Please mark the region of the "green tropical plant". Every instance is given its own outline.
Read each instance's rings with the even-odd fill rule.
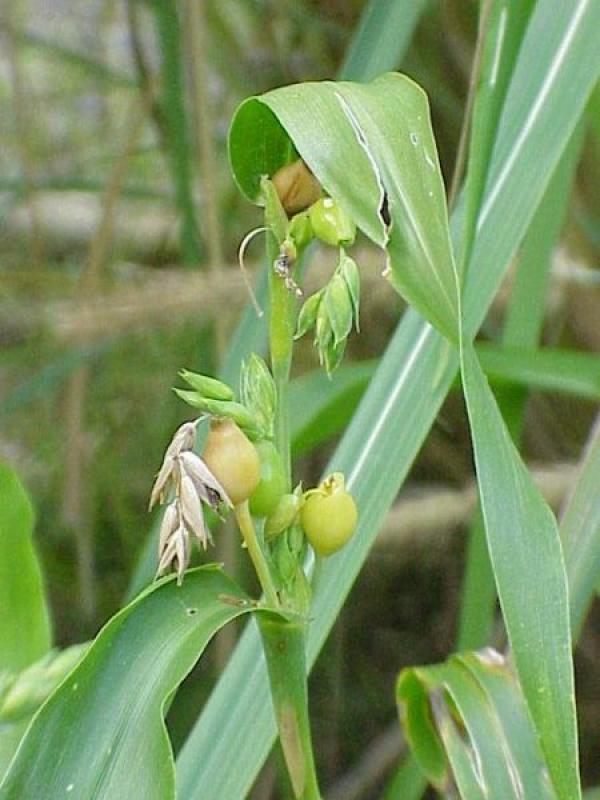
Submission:
[[[594,33],[600,24],[599,5],[581,0],[569,5],[540,0],[513,7],[506,2],[486,3],[464,185],[450,220],[426,94],[413,80],[399,73],[384,73],[367,84],[344,80],[288,86],[247,100],[237,110],[230,129],[229,148],[233,176],[247,199],[263,208],[268,253],[257,302],[268,310],[268,326],[248,312],[240,324],[220,379],[185,371],[179,396],[200,411],[200,420],[182,425],[169,445],[151,500],[168,503],[158,531],[159,573],[177,572],[144,589],[110,620],[73,668],[69,659],[60,683],[38,710],[32,705],[11,733],[5,764],[22,741],[0,787],[0,797],[175,797],[176,770],[164,722],[165,708],[213,635],[227,623],[249,613],[253,619],[178,757],[177,797],[238,799],[246,796],[278,730],[294,798],[321,798],[312,750],[306,677],[376,535],[378,529],[459,369],[472,437],[483,524],[474,523],[460,649],[442,665],[404,669],[398,680],[398,704],[413,759],[403,765],[385,796],[421,796],[425,776],[439,791],[464,797],[581,798],[571,641],[597,586],[599,511],[593,493],[599,453],[596,434],[560,529],[516,449],[524,398],[507,392],[496,399],[483,372],[598,397],[597,363],[582,357],[563,366],[561,351],[537,351],[539,318],[522,334],[522,299],[502,349],[473,344],[475,336],[512,258],[523,241],[554,242],[562,212],[555,199],[572,178],[586,102],[600,74]],[[343,366],[346,342],[360,322],[360,259],[352,254],[357,230],[381,249],[383,272],[411,307],[378,365]],[[351,413],[367,380],[371,380],[318,488],[294,485],[291,453],[311,442],[310,424],[294,426],[289,407],[319,393],[313,417],[349,403]],[[193,534],[205,548],[211,535],[202,507],[234,516],[264,595],[253,599],[215,565],[187,571]],[[35,615],[28,653],[7,666],[2,698],[51,646],[35,567],[33,601],[12,575],[5,582],[19,596],[6,602]],[[315,293],[299,300],[315,239],[337,251],[337,265]],[[294,341],[311,330],[323,372],[295,384],[290,379]],[[186,212],[185,249],[190,262],[196,249],[193,205],[184,161],[175,159],[173,168]],[[472,652],[489,627],[497,591],[508,638],[508,651]],[[1,487],[20,523],[2,520],[5,546],[12,524],[31,526],[13,475]],[[371,4],[361,35],[389,16]],[[475,625],[470,610],[479,591],[488,599]],[[543,292],[548,257],[529,279]],[[201,451],[196,434],[209,420],[208,444]],[[259,356],[268,329],[269,365]],[[15,633],[8,624],[0,634],[10,642]],[[171,46],[164,16],[163,47]],[[182,93],[176,79],[167,92]],[[29,550],[22,559],[36,565]]]

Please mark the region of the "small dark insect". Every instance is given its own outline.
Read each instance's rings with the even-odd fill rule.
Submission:
[[[282,250],[273,264],[273,268],[276,274],[283,279],[287,290],[294,293],[297,297],[301,297],[303,293],[301,289],[295,281],[291,274],[292,264],[293,263],[288,253]]]

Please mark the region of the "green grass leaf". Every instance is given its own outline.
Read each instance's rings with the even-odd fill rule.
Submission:
[[[293,380],[290,385],[290,411],[292,446],[295,456],[309,451],[319,444],[331,438],[344,429],[351,419],[365,389],[376,370],[377,360],[357,363],[350,363],[339,367],[332,381],[321,369],[309,372]]]
[[[600,425],[597,421],[591,436],[589,444],[584,455],[579,475],[573,489],[560,524],[560,531],[569,585],[571,620],[575,640],[582,625],[586,611],[595,593],[600,572],[600,493],[598,489],[600,473]]]
[[[173,0],[151,3],[156,19],[156,24],[162,57],[162,95],[160,103],[162,125],[166,135],[166,143],[173,179],[176,203],[182,219],[181,230],[181,246],[184,263],[197,266],[201,255],[201,239],[197,221],[196,205],[193,194],[193,175],[188,114],[186,108],[184,88],[184,66],[181,50],[181,25],[177,4]]]
[[[477,80],[478,85],[472,118],[465,192],[466,199],[465,234],[461,264],[468,264],[476,229],[478,216],[489,170],[502,109],[517,57],[535,0],[522,0],[518,3],[510,3],[503,0],[493,0],[481,4],[481,15],[489,9],[488,17],[479,24],[485,24],[480,70]]]
[[[395,0],[370,0],[365,7],[340,71],[340,79],[358,79],[368,81],[387,71],[398,67],[405,51],[409,45],[416,27],[426,8],[428,0],[413,0],[409,4]]]
[[[538,390],[578,396],[594,400],[600,399],[600,356],[588,353],[556,348],[541,348],[535,349],[503,346],[479,342],[475,348],[482,367],[491,382],[520,384]]]
[[[466,345],[461,371],[472,436],[482,511],[486,527],[488,545],[499,597],[515,664],[527,703],[538,733],[551,777],[560,799],[579,797],[578,759],[573,670],[570,647],[570,628],[566,577],[557,525],[552,513],[535,486],[512,441],[472,348]]]
[[[41,571],[33,542],[34,512],[27,494],[15,472],[9,466],[0,463],[0,610],[0,671],[19,672],[45,654],[51,648],[51,626],[43,587]]]
[[[546,769],[519,685],[505,659],[493,650],[451,657],[444,665],[403,670],[398,681],[397,696],[405,733],[422,768],[427,769],[429,765],[422,755],[443,746],[446,760],[444,771],[428,772],[430,780],[443,792],[455,781],[464,800],[487,797],[508,800],[553,800],[556,796],[546,778]],[[421,725],[414,725],[414,719],[421,719]]]
[[[400,293],[449,338],[455,338],[458,327],[457,301],[443,183],[431,125],[427,98],[423,90],[406,76],[389,72],[368,84],[340,82],[305,83],[275,90],[242,103],[232,122],[229,141],[232,169],[242,191],[254,202],[260,201],[260,180],[262,175],[271,175],[287,161],[293,147],[306,162],[329,194],[334,197],[369,238],[387,251],[390,261],[390,278]]]
[[[580,150],[582,127],[581,123],[567,147],[528,229],[520,250],[516,275],[504,323],[501,346],[483,343],[475,346],[479,361],[495,388],[499,406],[513,440],[518,443],[521,437],[529,388],[554,391],[574,390],[580,387],[585,391],[594,390],[594,358],[584,353],[585,366],[576,352],[554,359],[553,355],[564,351],[538,350],[544,320],[552,257],[567,209],[571,187]],[[487,643],[493,627],[496,610],[496,588],[488,553],[482,516],[478,507],[470,526],[457,645],[460,650],[477,648]]]
[[[8,465],[0,463],[0,705],[0,710],[6,698],[5,693],[19,673],[47,654],[51,646],[51,624],[44,591],[40,566],[33,543],[34,512],[28,496],[16,473]],[[13,720],[0,720],[0,780],[14,754],[29,722],[28,718]]]
[[[213,566],[188,572],[181,588],[170,578],[143,594],[109,621],[81,661],[41,709],[25,737],[0,789],[0,798],[11,800],[28,797],[49,800],[68,797],[103,799],[134,798],[165,800],[175,797],[173,758],[163,718],[165,703],[192,667],[215,632],[228,622],[253,607],[234,582]]]

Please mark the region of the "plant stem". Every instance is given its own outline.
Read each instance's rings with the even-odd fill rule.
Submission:
[[[269,274],[270,306],[270,342],[271,364],[277,392],[277,406],[275,422],[275,443],[284,465],[288,485],[291,486],[290,436],[289,429],[288,388],[293,346],[295,298],[285,285],[284,280],[273,271],[272,266],[279,254],[277,241],[270,232],[267,236],[267,256],[270,269]]]
[[[253,521],[249,511],[248,500],[235,507],[236,519],[247,549],[252,561],[269,606],[277,609],[280,605],[279,600],[269,567],[257,537]]]
[[[300,800],[321,800],[316,773],[310,733],[305,647],[305,623],[298,621],[291,622],[264,612],[258,618],[269,675],[271,692],[281,744],[295,799]],[[284,279],[274,271],[273,265],[279,255],[279,243],[285,236],[286,215],[276,199],[276,203],[266,204],[265,221],[270,228],[267,238],[267,254],[269,270],[270,316],[269,326],[271,365],[277,392],[277,406],[274,424],[275,443],[283,464],[289,489],[291,486],[291,467],[288,396],[295,326],[295,295],[288,288]]]
[[[321,800],[313,756],[308,710],[308,696],[305,653],[305,625],[300,622],[285,621],[267,613],[257,615],[269,674],[272,699],[283,753],[296,800]]]

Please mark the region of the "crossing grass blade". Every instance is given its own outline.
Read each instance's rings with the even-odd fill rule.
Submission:
[[[599,74],[596,31],[600,25],[600,6],[584,1],[559,6],[552,0],[538,0],[507,97],[474,249],[474,262],[483,266],[473,272],[468,284],[466,310],[470,329],[477,330],[545,190]],[[308,648],[308,660],[313,663],[368,552],[379,527],[407,473],[454,379],[458,362],[441,339],[419,316],[407,312],[331,464],[352,474],[352,490],[359,495],[362,522],[354,542],[319,569]],[[238,800],[246,794],[273,742],[275,731],[268,705],[267,677],[260,663],[260,644],[253,628],[247,631],[178,758],[179,791],[183,800],[202,798],[205,785],[212,785],[221,800]],[[237,743],[235,769],[224,771],[222,765],[230,752],[228,735],[235,733]],[[222,731],[221,744],[214,741],[214,730]],[[452,228],[459,230],[458,218]]]
[[[499,385],[503,383],[516,384],[538,390],[577,396],[595,401],[600,400],[600,357],[593,354],[557,348],[543,348],[535,349],[501,346],[480,342],[475,348],[482,367],[490,381]]]
[[[201,243],[197,220],[196,206],[193,194],[193,175],[189,137],[189,120],[186,108],[184,92],[184,68],[181,51],[180,17],[177,5],[174,0],[164,0],[159,3],[152,3],[163,61],[162,65],[163,87],[161,102],[161,118],[166,137],[166,144],[172,172],[176,201],[182,221],[181,228],[181,246],[183,261],[188,265],[197,265],[200,260],[201,250]]]
[[[290,408],[292,447],[295,456],[304,453],[342,431],[350,421],[369,381],[376,371],[377,360],[341,365],[335,373],[335,380],[330,380],[322,370],[315,370],[292,381],[290,388]]]

